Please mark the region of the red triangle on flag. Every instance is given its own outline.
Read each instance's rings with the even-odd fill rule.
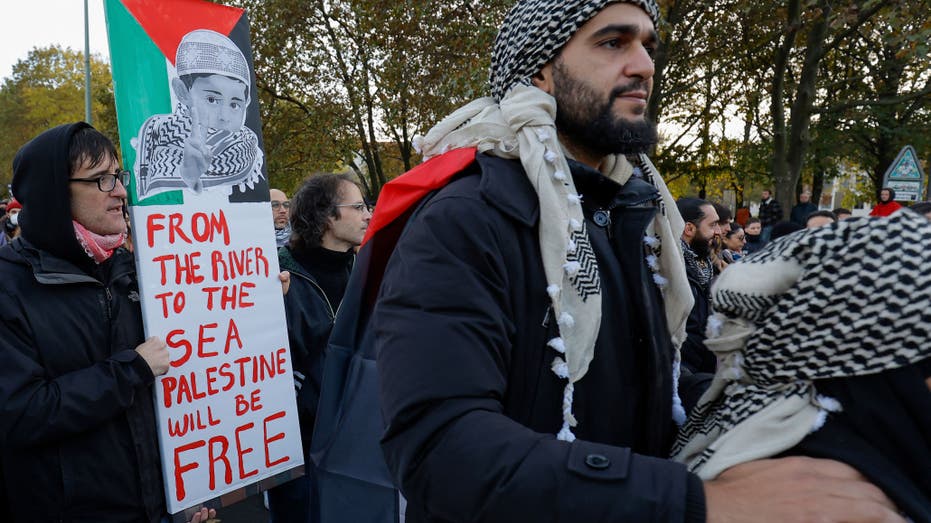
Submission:
[[[196,29],[209,29],[228,36],[243,14],[243,9],[217,4],[202,0],[121,0],[124,5],[165,56],[174,64],[177,48],[184,35]]]

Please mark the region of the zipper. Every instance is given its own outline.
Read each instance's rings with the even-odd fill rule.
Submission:
[[[335,319],[341,308],[344,300],[341,300],[340,304],[334,312],[334,310],[331,303],[322,288],[311,278],[302,274],[298,271],[290,270],[291,273],[304,279],[317,289],[321,297],[326,304],[330,315],[331,322],[335,322]],[[356,257],[354,255],[349,270],[351,278],[351,272],[355,262]],[[282,270],[289,270],[286,268],[282,268]]]
[[[318,290],[323,300],[327,305],[328,309],[330,313],[330,317],[331,321],[335,321],[336,313],[339,310],[334,311],[330,302],[322,288],[314,281],[308,278],[304,278],[309,282]],[[343,304],[341,302],[340,306]]]

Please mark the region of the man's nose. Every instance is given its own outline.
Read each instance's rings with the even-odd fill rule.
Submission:
[[[114,188],[110,193],[112,195],[117,198],[124,199],[127,195],[127,191],[121,180],[117,178]]]
[[[655,70],[653,59],[647,49],[642,44],[637,46],[630,51],[633,55],[625,68],[625,74],[629,77],[638,77],[647,80],[653,77]]]

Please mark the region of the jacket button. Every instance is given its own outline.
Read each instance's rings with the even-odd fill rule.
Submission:
[[[599,210],[593,213],[593,220],[595,224],[601,227],[607,227],[610,223],[610,215],[608,211],[604,210]]]
[[[601,470],[607,469],[611,463],[609,458],[603,455],[599,454],[588,454],[585,459],[585,464],[592,469]]]

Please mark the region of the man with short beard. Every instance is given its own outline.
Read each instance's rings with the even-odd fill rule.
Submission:
[[[290,215],[290,207],[291,203],[286,194],[281,190],[272,188],[269,192],[274,224],[277,246],[282,247],[286,245],[290,239],[291,234]]]
[[[773,460],[743,464],[704,484],[682,466],[667,460],[676,424],[686,414],[675,385],[684,393],[678,355],[693,302],[679,242],[685,225],[665,184],[645,154],[657,137],[645,114],[653,79],[659,13],[655,0],[518,0],[501,27],[491,58],[491,97],[475,100],[447,117],[415,144],[429,161],[395,185],[407,187],[422,174],[452,179],[415,208],[388,261],[371,319],[380,385],[380,407],[386,423],[381,442],[387,464],[407,501],[406,521],[550,522],[555,521],[796,521],[805,519],[844,520],[897,519],[888,501],[847,466],[815,460]],[[391,200],[378,203],[380,212],[399,203]],[[373,231],[385,215],[375,213]]]
[[[683,255],[690,288],[695,302],[686,325],[687,336],[681,348],[682,364],[692,372],[715,373],[716,363],[715,356],[704,346],[705,328],[710,312],[710,287],[714,274],[714,266],[711,254],[712,245],[716,237],[721,235],[718,214],[713,203],[697,198],[680,198],[676,203],[685,225],[681,238]]]

